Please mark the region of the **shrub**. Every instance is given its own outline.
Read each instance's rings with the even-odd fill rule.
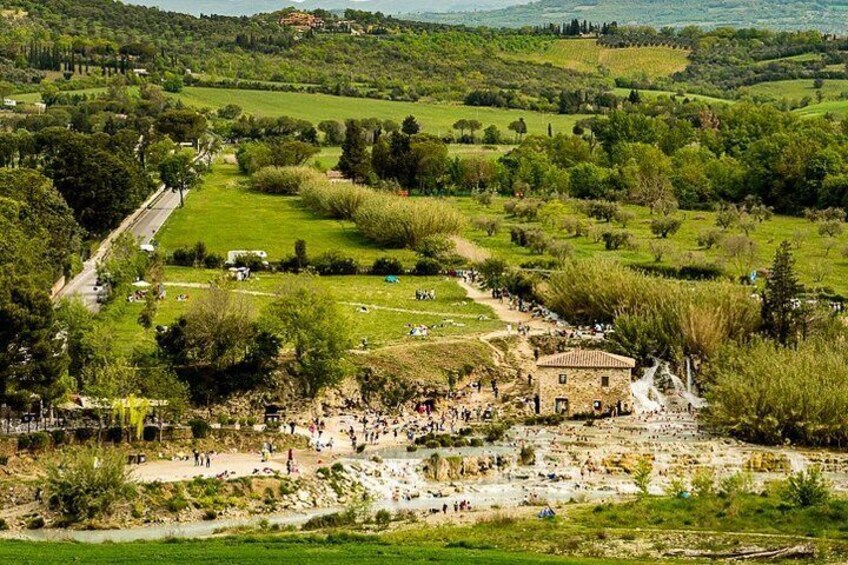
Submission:
[[[412,453],[412,452],[416,452],[418,448],[418,446],[414,445],[407,445],[406,447],[406,451]]]
[[[95,432],[92,428],[76,428],[74,431],[74,436],[76,441],[80,443],[85,442],[90,439],[94,436]]]
[[[653,234],[664,239],[670,235],[674,235],[680,228],[682,224],[682,218],[671,216],[665,216],[667,217],[656,218],[651,221],[650,228]]]
[[[474,220],[474,226],[481,231],[485,232],[490,237],[496,235],[500,230],[502,223],[499,218],[487,216],[485,217],[479,217]]]
[[[51,437],[48,433],[39,431],[29,434],[29,450],[35,452],[42,451],[51,445]]]
[[[377,511],[375,515],[375,522],[378,526],[382,527],[386,527],[391,521],[392,517],[390,512],[386,509],[382,509]]]
[[[26,524],[26,528],[30,530],[34,530],[44,528],[45,524],[45,519],[41,516],[35,516],[27,520]]]
[[[618,204],[614,202],[606,201],[590,201],[585,204],[585,212],[587,216],[608,223],[614,220],[619,215],[620,211]]]
[[[363,186],[350,183],[332,183],[325,179],[312,179],[301,187],[300,194],[302,202],[315,213],[329,218],[336,219],[352,220],[360,205],[369,197],[375,194],[373,190]]]
[[[768,444],[782,444],[787,441],[812,446],[838,446],[848,444],[848,429],[844,424],[844,416],[848,411],[848,354],[841,345],[843,339],[825,335],[808,338],[792,348],[777,348],[772,341],[757,339],[746,345],[728,344],[712,359],[702,375],[703,381],[709,384],[707,395],[710,405],[704,416],[706,423],[715,430],[725,432],[747,441]]]
[[[760,320],[759,307],[745,288],[726,282],[703,282],[696,285],[649,276],[629,269],[615,262],[601,259],[566,262],[560,271],[551,276],[546,293],[546,302],[549,307],[570,321],[577,322],[616,322],[621,315],[641,316],[650,314],[663,327],[672,329],[668,333],[673,342],[660,344],[658,350],[675,351],[708,357],[716,352],[724,342],[747,339],[758,326]]]
[[[48,463],[44,485],[48,503],[52,509],[59,511],[66,519],[72,522],[95,518],[109,513],[114,503],[127,498],[133,491],[129,472],[126,467],[123,454],[118,450],[86,449],[67,452],[59,462]]]
[[[211,425],[207,421],[202,419],[197,418],[189,421],[188,423],[190,428],[192,432],[192,437],[195,439],[202,439],[208,437],[211,431]]]
[[[413,274],[417,276],[435,276],[441,273],[442,267],[439,261],[435,259],[423,257],[417,261],[413,270]]]
[[[606,231],[602,232],[601,237],[604,243],[606,250],[616,250],[631,243],[632,237],[629,232],[622,230],[618,230],[616,231]]]
[[[636,464],[632,472],[633,480],[641,496],[648,496],[651,482],[651,475],[653,471],[653,463],[649,457],[641,457]]]
[[[267,194],[290,195],[297,194],[306,183],[321,178],[321,173],[307,167],[279,167],[271,166],[260,169],[250,177],[250,185],[253,190]]]
[[[521,449],[519,453],[519,461],[521,465],[528,466],[534,465],[536,461],[536,456],[535,449],[531,446],[524,445]]]
[[[61,446],[67,444],[69,440],[69,437],[66,431],[62,429],[59,429],[50,431],[50,437],[53,445],[57,446]]]
[[[399,275],[403,274],[404,271],[402,263],[398,259],[390,257],[377,258],[371,268],[371,273],[378,276]]]
[[[204,267],[208,269],[217,269],[222,267],[225,261],[224,257],[218,254],[209,254],[204,258],[203,263]]]
[[[831,494],[831,487],[818,466],[814,466],[806,470],[791,474],[786,480],[783,491],[783,497],[788,503],[801,508],[820,505],[827,502]]]
[[[217,519],[218,515],[218,514],[215,510],[211,509],[207,509],[206,511],[205,509],[203,516],[203,520],[210,521]]]
[[[412,199],[386,194],[376,193],[364,200],[357,210],[354,217],[357,227],[368,239],[387,247],[406,247],[414,249],[428,236],[439,235],[453,235],[459,233],[464,224],[464,218],[460,212],[447,204],[430,199]]]
[[[700,232],[697,238],[697,242],[698,246],[708,250],[721,243],[723,236],[722,232],[718,230],[712,229],[710,230],[704,230]]]
[[[323,276],[344,275],[355,275],[358,271],[358,265],[354,258],[342,256],[340,252],[336,251],[330,251],[318,256],[314,261],[312,265],[318,274]]]

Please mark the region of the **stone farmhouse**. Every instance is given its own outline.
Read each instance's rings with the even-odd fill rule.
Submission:
[[[534,377],[536,393],[535,401],[537,414],[563,414],[567,417],[617,415],[630,413],[634,407],[631,386],[632,372],[636,364],[634,359],[597,350],[574,349],[570,351],[540,358],[537,362],[537,372]]]

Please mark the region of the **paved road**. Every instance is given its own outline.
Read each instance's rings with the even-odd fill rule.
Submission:
[[[97,252],[88,260],[84,263],[82,271],[66,284],[64,288],[58,293],[57,297],[79,296],[90,310],[96,311],[100,308],[97,299],[98,288],[96,284],[97,276],[96,271],[97,263],[101,261],[109,251],[112,242],[122,233],[130,232],[143,243],[149,243],[174,210],[179,207],[180,199],[178,193],[160,187],[151,197],[147,200],[102,242]]]

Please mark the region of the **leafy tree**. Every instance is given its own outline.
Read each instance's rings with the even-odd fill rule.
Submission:
[[[764,332],[783,346],[787,346],[795,333],[798,320],[797,304],[802,288],[797,279],[794,269],[794,259],[791,252],[791,247],[789,241],[783,241],[778,248],[762,293],[762,304],[761,311]]]
[[[527,127],[525,122],[523,118],[519,118],[519,119],[512,122],[508,125],[508,129],[515,132],[517,138],[520,142],[523,138],[523,137],[527,132]]]
[[[42,395],[50,400],[56,393],[54,388],[67,370],[67,355],[63,352],[61,341],[58,337],[53,308],[49,295],[35,284],[31,277],[16,275],[13,267],[0,271],[0,398],[7,400],[14,395],[27,396],[31,394]]]
[[[421,128],[415,117],[409,114],[403,121],[401,125],[401,132],[409,136],[415,135],[421,132]]]
[[[482,141],[484,144],[491,145],[497,145],[502,143],[502,138],[501,133],[499,129],[496,125],[492,124],[485,128]]]
[[[333,146],[337,146],[343,143],[345,136],[345,125],[335,120],[325,120],[318,123],[317,129],[324,134],[324,140],[327,145]]]
[[[186,151],[181,151],[167,156],[159,163],[159,174],[162,182],[166,188],[174,192],[178,192],[180,196],[180,207],[184,207],[184,192],[200,185],[201,178],[194,161],[193,153]]]
[[[187,142],[196,142],[205,132],[207,127],[206,120],[203,116],[192,110],[182,109],[173,109],[162,113],[156,121],[156,129],[160,134],[169,136],[173,140],[178,143]]]
[[[337,384],[347,373],[346,354],[351,344],[349,325],[333,299],[326,291],[302,282],[284,290],[269,309],[270,323],[284,343],[292,347],[294,356],[290,369],[308,397],[315,397],[323,388]]]

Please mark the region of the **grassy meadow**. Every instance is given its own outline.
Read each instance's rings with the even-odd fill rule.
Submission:
[[[816,225],[802,218],[775,216],[770,220],[756,225],[750,236],[756,245],[752,257],[735,258],[720,244],[710,249],[699,248],[697,241],[700,232],[708,230],[719,230],[715,223],[715,213],[704,211],[682,211],[678,214],[685,219],[679,231],[665,239],[659,239],[650,230],[651,215],[646,208],[638,206],[622,206],[634,216],[624,228],[634,236],[634,246],[608,251],[601,240],[596,241],[592,236],[575,237],[540,222],[529,222],[506,216],[503,210],[504,198],[496,198],[488,208],[469,198],[456,198],[452,201],[469,217],[493,216],[502,218],[503,228],[495,235],[490,237],[483,231],[469,226],[464,237],[486,250],[515,264],[523,264],[543,257],[510,242],[510,228],[517,225],[537,227],[547,232],[551,237],[569,242],[573,249],[573,256],[577,258],[598,255],[613,257],[627,264],[640,265],[652,264],[670,266],[708,262],[723,266],[729,274],[738,275],[769,266],[777,246],[785,239],[793,243],[801,281],[812,287],[826,287],[840,294],[848,295],[848,259],[841,253],[848,243],[848,233],[830,240],[819,236]],[[593,232],[622,229],[619,224],[588,219],[571,204],[567,204],[565,215],[584,220]],[[729,228],[724,235],[740,234],[739,229]],[[656,261],[655,250],[663,250],[661,261]]]
[[[458,119],[477,119],[486,127],[493,124],[499,127],[505,137],[513,134],[506,129],[510,123],[524,117],[529,134],[546,134],[549,123],[555,133],[570,133],[575,123],[589,116],[550,114],[530,111],[426,102],[401,102],[305,93],[195,87],[186,87],[181,93],[168,95],[179,99],[188,106],[216,110],[228,104],[238,104],[246,114],[269,117],[288,116],[317,123],[328,119],[342,121],[352,118],[364,118],[375,117],[393,120],[399,123],[407,116],[414,115],[421,125],[423,132],[438,135],[453,133],[452,126]],[[14,95],[19,102],[34,103],[41,99],[39,92]],[[95,94],[105,89],[90,89],[77,92]]]
[[[466,292],[454,281],[446,277],[424,277],[402,276],[399,283],[391,284],[376,276],[337,276],[333,277],[311,277],[310,284],[327,290],[339,303],[350,324],[352,337],[357,344],[365,338],[371,347],[408,343],[418,343],[434,339],[483,333],[501,329],[502,325],[490,309],[467,298]],[[170,325],[189,310],[192,303],[206,292],[200,285],[219,280],[232,291],[243,294],[259,314],[274,300],[274,293],[287,287],[297,276],[286,274],[260,273],[251,281],[223,283],[223,271],[168,267],[165,274],[166,296],[159,304],[153,325]],[[146,330],[136,322],[144,306],[142,302],[129,303],[122,301],[110,307],[103,315],[120,352],[128,355],[137,347],[148,347],[154,343],[154,330]],[[414,294],[417,289],[435,290],[436,301],[417,301]],[[429,338],[408,335],[412,325],[426,325],[431,328]],[[188,298],[183,301],[176,299],[182,293]],[[366,306],[367,312],[361,311],[361,306]]]
[[[808,97],[814,101],[816,100],[816,92],[813,79],[794,79],[759,83],[745,88],[742,90],[752,95],[757,95],[779,100],[784,98],[795,101]],[[826,78],[821,89],[824,100],[836,100],[844,93],[848,93],[848,80],[837,79],[831,80]]]
[[[645,76],[649,78],[665,77],[685,69],[688,63],[688,51],[671,47],[655,46],[619,48],[610,48],[599,45],[595,39],[561,39],[550,42],[542,52],[523,52],[506,54],[507,57],[539,63],[549,63],[555,66],[589,73],[596,72],[601,67],[605,67],[613,77],[630,77]]]
[[[155,238],[166,252],[184,246],[190,246],[202,240],[209,251],[225,255],[230,250],[265,250],[272,260],[279,260],[293,254],[294,242],[299,239],[307,240],[309,252],[313,257],[325,252],[339,250],[367,265],[388,252],[361,236],[352,223],[318,218],[300,204],[298,198],[289,198],[252,192],[245,185],[246,177],[240,174],[235,164],[217,164],[211,173],[205,176],[202,187],[187,196],[185,208],[176,210]],[[392,253],[411,265],[415,256],[412,252],[396,250]]]

